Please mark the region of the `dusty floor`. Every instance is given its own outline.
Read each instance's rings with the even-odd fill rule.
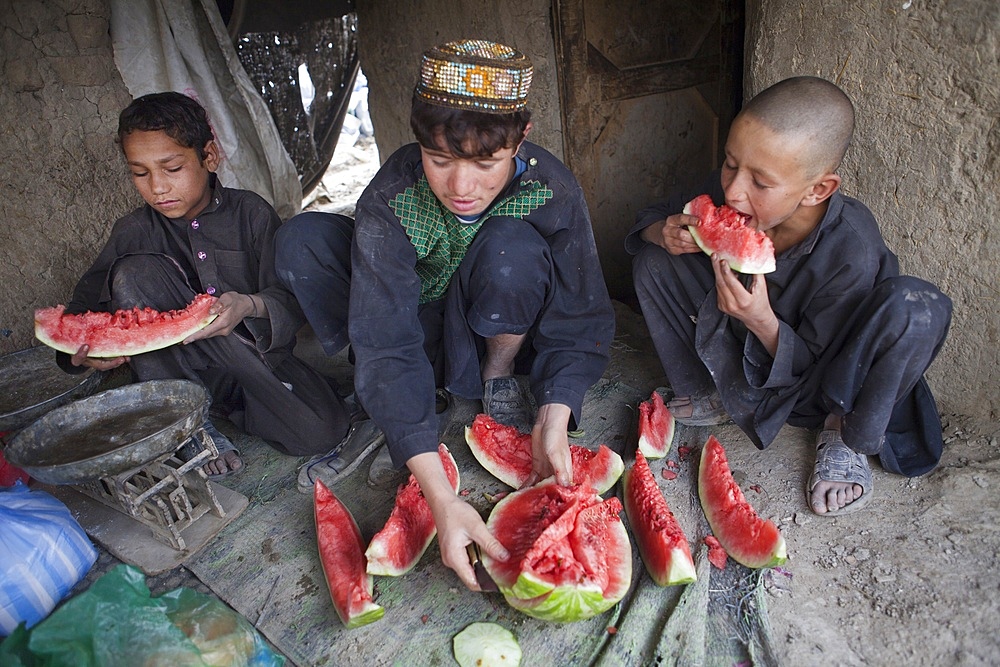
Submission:
[[[909,480],[875,470],[875,499],[864,512],[835,519],[818,518],[807,509],[802,491],[812,463],[812,433],[787,427],[769,449],[760,453],[732,424],[713,430],[727,448],[733,470],[754,507],[778,523],[788,543],[789,562],[763,578],[776,663],[784,665],[1000,665],[1000,636],[996,631],[1000,608],[1000,506],[995,497],[1000,484],[1000,423],[979,421],[958,415],[945,415],[947,445],[941,466],[925,477]],[[605,378],[648,389],[663,383],[641,317],[619,303],[615,362]],[[356,146],[337,152],[329,176],[308,207],[351,214],[357,193],[378,166],[373,141],[364,139]],[[154,593],[182,585],[209,590],[183,567],[150,581]],[[691,493],[694,465],[682,465],[681,476],[665,485],[668,501]],[[103,552],[99,564],[82,588],[116,561]],[[299,350],[307,356],[316,352],[307,343]],[[674,442],[700,448],[701,442]]]

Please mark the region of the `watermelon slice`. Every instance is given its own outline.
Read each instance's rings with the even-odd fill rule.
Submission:
[[[211,323],[217,316],[208,312],[217,299],[207,294],[199,294],[185,309],[161,312],[148,308],[143,309],[119,310],[114,313],[102,312],[89,312],[73,315],[65,315],[63,305],[35,310],[35,337],[45,345],[68,354],[75,354],[84,343],[90,346],[88,356],[104,358],[135,355],[164,348],[180,342]]]
[[[767,235],[747,225],[750,218],[725,204],[717,208],[708,195],[703,194],[688,202],[682,212],[700,219],[699,226],[687,228],[700,248],[708,255],[717,253],[728,262],[733,270],[746,274],[761,274],[773,272],[776,268],[773,243]]]
[[[321,481],[317,480],[314,487],[314,509],[320,560],[336,612],[347,629],[354,628],[379,620],[384,614],[384,609],[373,602],[373,577],[365,572],[365,559],[360,531],[351,513]]]
[[[401,484],[397,490],[394,506],[385,525],[372,539],[365,553],[367,560],[367,573],[373,575],[402,576],[416,565],[436,535],[436,528],[430,508],[415,477],[411,474],[407,483]],[[458,468],[447,447],[441,442],[438,452],[450,484],[457,494],[460,485]]]
[[[497,561],[483,553],[483,564],[510,605],[528,615],[545,620],[560,622],[584,620],[607,610],[623,598],[631,582],[631,548],[626,531],[619,518],[621,503],[615,496],[604,501],[589,485],[581,484],[563,487],[550,478],[535,486],[511,493],[495,506],[487,522],[487,527],[511,554],[506,561]]]
[[[658,392],[654,390],[651,394],[650,399],[639,404],[639,431],[638,450],[648,459],[656,459],[665,457],[669,451],[673,439],[675,428],[675,420]]]
[[[474,456],[485,469],[502,482],[514,488],[520,488],[529,478],[532,466],[531,445],[531,435],[519,432],[515,427],[500,424],[487,415],[479,414],[465,430],[465,438]],[[573,479],[575,483],[588,482],[600,495],[611,488],[624,470],[624,463],[618,454],[602,443],[596,451],[580,446],[570,444],[573,467]]]
[[[622,483],[625,512],[647,570],[656,584],[663,586],[689,583],[696,580],[696,573],[688,542],[679,523],[673,515],[641,450],[636,453],[636,463],[622,475]]]
[[[776,567],[787,560],[786,544],[778,528],[772,521],[761,519],[751,505],[747,502],[743,493],[731,474],[724,448],[714,436],[710,436],[703,449],[699,470],[699,495],[703,509],[713,533],[728,554],[738,562],[750,568]]]
[[[513,633],[498,624],[486,622],[473,622],[453,638],[453,653],[460,667],[519,667],[522,656],[522,651]]]

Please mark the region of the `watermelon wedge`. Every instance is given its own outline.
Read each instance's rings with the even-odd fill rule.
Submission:
[[[317,480],[314,487],[314,509],[320,560],[336,612],[347,629],[354,628],[379,620],[384,614],[384,609],[373,602],[373,578],[365,571],[365,559],[360,531],[351,513],[321,481]]]
[[[483,553],[483,564],[510,605],[528,615],[548,621],[567,622],[583,620],[605,611],[623,598],[631,582],[631,549],[627,533],[618,516],[623,506],[615,496],[604,501],[590,486],[583,484],[563,487],[550,478],[537,485],[511,493],[494,506],[486,525],[511,554],[506,561],[497,561]]]
[[[367,561],[367,573],[372,575],[401,576],[414,567],[427,549],[437,532],[431,511],[415,477],[411,474],[407,482],[398,487],[393,509],[385,525],[372,539],[365,553]],[[438,451],[448,479],[457,494],[460,484],[458,468],[447,447],[441,442]]]
[[[103,358],[135,355],[164,348],[179,342],[208,325],[217,317],[208,311],[217,299],[207,294],[198,294],[185,309],[161,312],[148,308],[143,309],[119,310],[114,313],[102,312],[89,312],[73,315],[65,315],[63,305],[35,310],[35,337],[47,346],[68,354],[75,354],[84,343],[90,346],[89,356]]]
[[[622,480],[624,508],[641,556],[648,572],[657,585],[664,586],[690,583],[696,580],[696,573],[688,542],[679,523],[671,512],[644,455],[639,451],[634,465],[623,473]]]
[[[700,248],[708,255],[717,253],[728,262],[733,270],[746,274],[761,274],[773,272],[776,268],[773,243],[767,235],[747,225],[750,218],[725,204],[716,208],[709,195],[702,194],[685,205],[682,213],[697,217],[700,221],[697,227],[688,227],[689,231]]]
[[[658,392],[654,390],[648,400],[639,404],[639,429],[638,450],[648,459],[656,459],[665,457],[669,451],[673,439],[675,428],[675,420]]]
[[[776,567],[787,560],[786,544],[778,528],[772,521],[761,519],[746,499],[742,491],[733,478],[723,446],[714,436],[710,436],[703,449],[699,469],[699,495],[702,507],[714,535],[728,554],[738,562],[750,568]]]
[[[492,475],[509,486],[519,488],[525,483],[530,475],[532,466],[531,445],[531,435],[519,432],[515,427],[500,424],[487,415],[479,414],[465,430],[465,437],[475,458]],[[602,443],[596,451],[580,446],[570,444],[573,467],[573,479],[575,483],[588,482],[600,495],[611,488],[624,470],[624,463],[618,454]]]

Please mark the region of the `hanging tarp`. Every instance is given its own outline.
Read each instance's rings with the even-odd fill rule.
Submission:
[[[284,147],[268,109],[245,72],[233,46],[214,0],[112,0],[111,31],[116,65],[132,97],[172,89],[194,97],[206,108],[224,157],[218,173],[223,185],[255,191],[271,203],[283,220],[301,211],[302,189],[295,166]]]

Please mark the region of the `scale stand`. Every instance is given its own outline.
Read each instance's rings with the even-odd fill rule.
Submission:
[[[191,436],[200,449],[187,461],[181,461],[176,454],[192,441],[184,441],[175,451],[165,454],[146,464],[115,475],[76,485],[45,485],[45,490],[65,503],[88,534],[120,560],[137,566],[148,575],[156,575],[179,566],[203,547],[248,506],[248,499],[240,493],[209,481],[201,469],[204,464],[219,455],[215,445],[202,427]]]

